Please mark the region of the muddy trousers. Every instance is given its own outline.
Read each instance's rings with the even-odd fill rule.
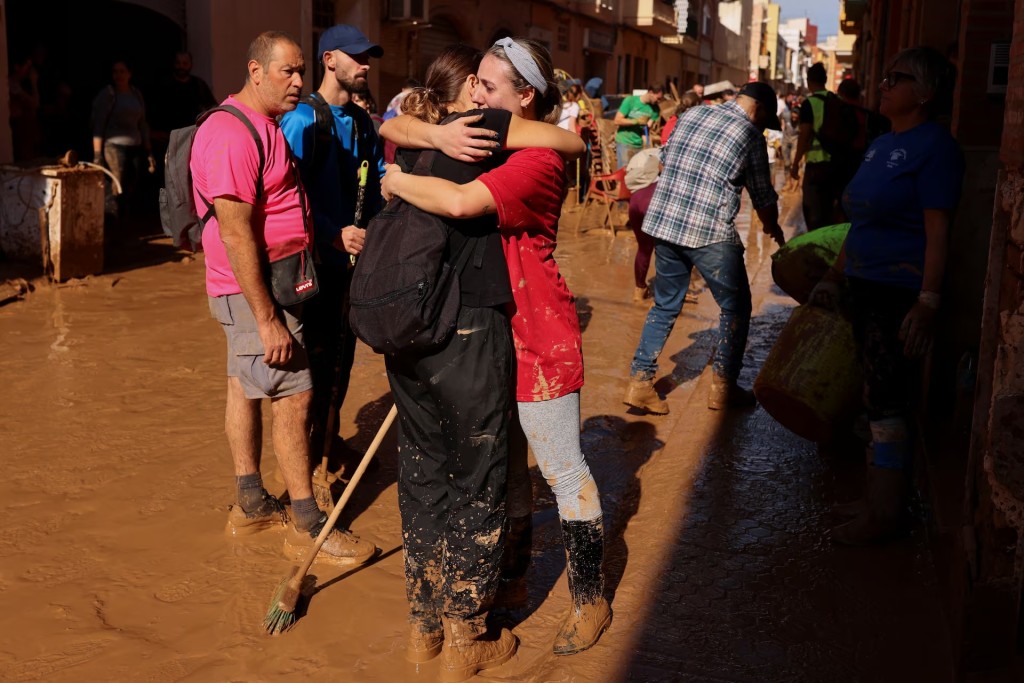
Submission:
[[[750,289],[741,245],[724,242],[694,248],[684,247],[656,238],[655,252],[656,274],[654,285],[655,304],[648,313],[631,366],[631,375],[643,380],[653,379],[657,371],[657,361],[680,313],[689,287],[692,270],[694,266],[704,278],[720,310],[718,338],[712,360],[714,374],[736,381],[740,373],[747,339],[752,308]]]
[[[461,308],[456,333],[442,349],[426,354],[405,353],[385,356],[385,363],[400,421],[398,490],[405,556],[406,585],[412,625],[425,633],[441,632],[441,617],[469,622],[482,629],[496,586],[506,521],[507,431],[510,410],[511,330],[507,315],[497,308]]]
[[[310,412],[310,456],[318,466],[322,456],[333,391],[336,384],[338,393],[333,410],[334,414],[331,438],[337,435],[340,411],[348,390],[355,349],[355,338],[348,324],[348,293],[351,271],[346,265],[334,265],[320,264],[317,271],[320,292],[306,303],[304,311],[304,330],[313,384],[313,394]]]
[[[854,336],[863,365],[865,379],[864,396],[872,437],[872,465],[886,469],[908,469],[912,463],[911,407],[914,400],[913,387],[918,386],[917,362],[905,357],[898,333],[904,319],[917,300],[918,290],[906,288],[850,277],[849,282]]]

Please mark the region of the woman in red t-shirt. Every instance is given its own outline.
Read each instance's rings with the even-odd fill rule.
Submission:
[[[515,303],[512,324],[517,366],[516,395],[520,423],[533,449],[540,469],[556,495],[566,549],[569,583],[573,606],[562,625],[554,645],[555,654],[572,654],[592,646],[610,622],[612,612],[603,594],[603,522],[598,490],[580,447],[579,390],[584,385],[581,334],[573,298],[553,258],[561,207],[566,191],[565,164],[555,151],[535,147],[512,153],[504,164],[461,186],[441,179],[408,175],[391,165],[382,185],[386,196],[398,196],[424,210],[456,219],[497,213]],[[547,50],[534,40],[505,38],[496,42],[485,55],[478,70],[479,84],[473,96],[474,105],[507,111],[529,120],[546,120],[557,116],[561,101]],[[510,499],[517,480],[528,485],[525,445],[518,449],[510,448]]]
[[[512,355],[510,311],[513,295],[495,214],[445,220],[449,231],[449,259],[459,276],[460,306],[456,333],[445,343],[429,349],[411,349],[385,356],[385,365],[399,417],[399,508],[402,518],[407,592],[410,606],[410,635],[406,658],[417,664],[440,654],[442,671],[450,678],[471,676],[477,670],[501,664],[515,652],[515,638],[506,628],[487,636],[485,615],[495,593],[503,549],[502,532],[506,525],[506,498]],[[466,45],[452,45],[441,52],[427,70],[425,86],[414,89],[403,99],[403,114],[382,124],[381,133],[399,145],[395,160],[406,172],[415,169],[426,148],[436,147],[447,154],[430,153],[416,173],[464,185],[505,160],[492,154],[494,133],[507,149],[539,144],[580,155],[585,148],[579,136],[545,123],[518,118],[503,109],[477,109],[471,99],[483,53]],[[481,156],[482,162],[470,163],[472,156]],[[449,624],[446,637],[441,622]]]

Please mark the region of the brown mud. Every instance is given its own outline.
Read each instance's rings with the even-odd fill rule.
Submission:
[[[204,300],[202,260],[182,256],[119,270],[69,286],[38,285],[22,300],[0,307],[0,450],[3,475],[0,479],[0,681],[307,681],[312,676],[358,682],[435,681],[437,661],[415,666],[404,661],[407,615],[395,477],[395,440],[389,434],[341,519],[383,549],[376,563],[350,571],[314,564],[315,591],[291,632],[270,638],[260,626],[274,592],[290,568],[282,555],[283,529],[233,539],[223,532],[234,483],[223,427],[224,340]],[[620,401],[647,306],[631,303],[633,236],[595,231],[572,235],[577,216],[565,215],[557,258],[577,301],[584,333],[587,384],[582,393],[583,444],[600,489],[608,536],[606,565],[614,619],[597,646],[573,657],[554,657],[550,646],[569,604],[555,499],[534,466],[535,536],[529,606],[514,630],[522,645],[513,659],[480,680],[521,681],[765,681],[944,680],[948,665],[933,571],[921,536],[886,549],[834,549],[826,538],[834,499],[856,492],[857,465],[823,458],[812,445],[784,431],[760,409],[730,415],[706,410],[707,362],[719,313],[708,291],[683,313],[662,357],[658,388],[669,395],[670,416],[632,415]],[[794,303],[772,287],[769,270],[772,242],[742,224],[754,294],[754,320],[742,382],[748,387]],[[368,446],[391,405],[382,360],[360,345],[339,432],[358,454]],[[269,437],[264,444],[264,480],[274,493],[282,493]]]

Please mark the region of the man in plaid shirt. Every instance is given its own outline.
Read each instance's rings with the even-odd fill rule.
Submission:
[[[719,338],[712,363],[713,381],[707,407],[713,409],[754,404],[753,394],[737,384],[744,354],[751,312],[751,295],[743,257],[743,247],[735,227],[742,188],[746,187],[765,231],[781,245],[785,242],[778,221],[777,197],[769,170],[764,128],[779,129],[776,96],[766,83],[747,83],[734,101],[716,106],[691,108],[680,118],[662,153],[664,168],[641,230],[655,238],[656,278],[654,284],[655,303],[647,317],[631,367],[631,377],[623,403],[656,414],[668,414],[668,405],[653,388],[658,358],[682,308],[693,266],[703,275],[720,309]]]

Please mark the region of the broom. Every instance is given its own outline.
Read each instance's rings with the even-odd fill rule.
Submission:
[[[335,524],[372,458],[394,420],[397,414],[397,407],[393,405],[345,489],[339,501],[332,511],[302,565],[291,568],[289,576],[284,579],[276,591],[263,623],[265,630],[272,635],[280,633],[291,627],[296,619],[295,613],[301,594],[301,587],[304,578],[322,546],[333,529]]]

